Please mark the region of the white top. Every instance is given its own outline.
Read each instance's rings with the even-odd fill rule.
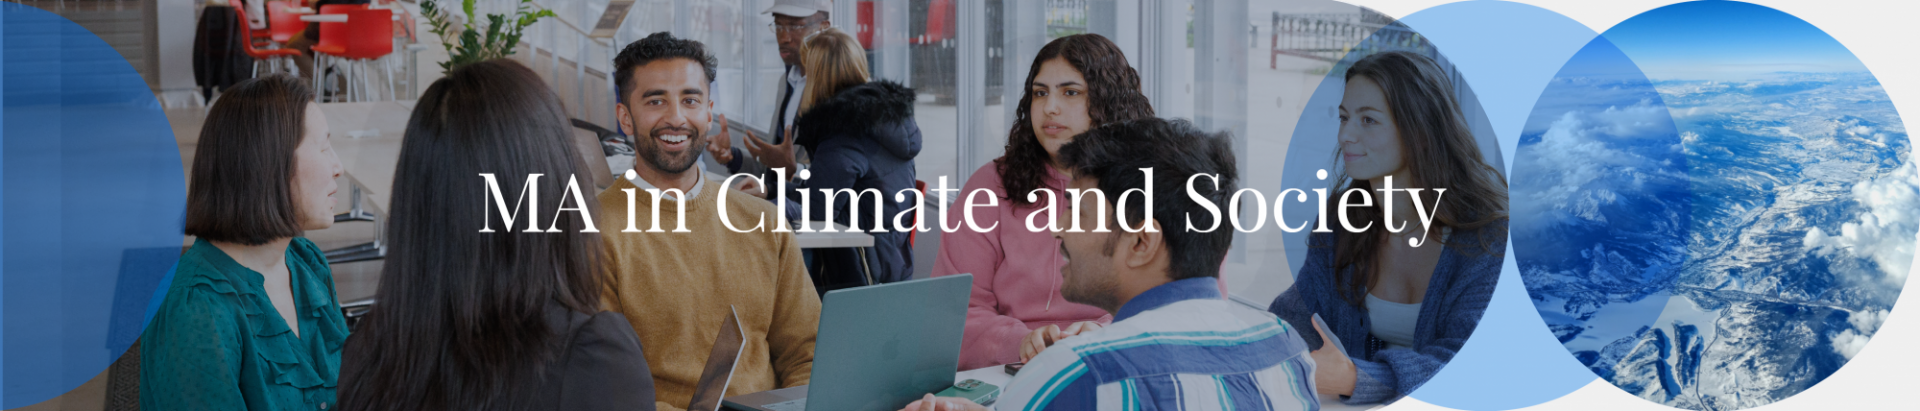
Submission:
[[[1371,322],[1371,334],[1387,343],[1392,348],[1411,348],[1414,342],[1414,335],[1422,303],[1409,304],[1397,303],[1378,298],[1370,293],[1366,295],[1365,303]]]
[[[700,161],[695,161],[695,172],[698,176],[694,185],[686,192],[687,198],[694,198],[699,196],[706,180],[704,166]],[[636,173],[629,170],[625,175],[632,183],[643,191],[649,189],[658,189],[658,187],[646,181]],[[679,201],[683,201],[669,192],[661,194],[670,200]]]
[[[801,74],[799,70],[788,70],[787,81],[792,92],[785,105],[785,109],[782,114],[783,118],[783,123],[791,128],[797,116],[801,98],[803,94],[806,81],[805,76]],[[782,133],[786,130],[772,130],[769,132],[778,133]]]

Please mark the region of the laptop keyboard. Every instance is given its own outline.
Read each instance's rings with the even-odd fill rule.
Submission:
[[[789,401],[765,405],[763,408],[773,411],[805,411],[806,398]]]

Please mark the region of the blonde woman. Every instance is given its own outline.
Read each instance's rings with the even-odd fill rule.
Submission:
[[[874,251],[864,263],[877,283],[909,280],[913,271],[908,232],[892,230],[891,217],[911,205],[906,201],[894,201],[895,193],[915,188],[916,173],[914,159],[921,150],[922,135],[913,117],[915,91],[892,81],[870,81],[864,49],[853,36],[831,27],[806,38],[800,52],[803,66],[809,69],[791,144],[803,146],[812,158],[810,179],[804,180],[813,205],[808,220],[830,220],[875,235]],[[821,267],[818,283],[821,291],[859,284],[862,262],[857,254],[846,249],[817,250],[816,261]],[[833,209],[826,209],[823,192],[842,189],[861,190],[875,189],[881,192],[879,219],[875,217],[872,201],[835,201]],[[878,233],[873,231],[876,220],[883,220]],[[854,220],[855,206],[862,206]],[[749,144],[764,144],[749,139]]]

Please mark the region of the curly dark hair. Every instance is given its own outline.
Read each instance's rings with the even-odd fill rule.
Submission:
[[[676,38],[667,32],[657,32],[625,46],[614,59],[617,90],[616,101],[623,102],[634,86],[632,75],[635,68],[655,61],[676,58],[683,58],[700,63],[709,84],[717,79],[716,59],[707,52],[703,44],[697,41]]]
[[[1055,39],[1039,50],[1029,70],[1025,82],[1018,85],[1022,95],[1015,112],[1015,121],[1011,128],[1004,155],[995,161],[995,166],[1008,199],[1019,205],[1031,204],[1024,194],[1047,185],[1046,166],[1051,160],[1035,133],[1030,113],[1032,93],[1028,91],[1043,63],[1059,58],[1064,60],[1084,77],[1088,86],[1089,115],[1092,128],[1114,122],[1155,117],[1154,111],[1145,95],[1141,93],[1141,77],[1128,63],[1121,49],[1108,39],[1096,34],[1078,34]]]

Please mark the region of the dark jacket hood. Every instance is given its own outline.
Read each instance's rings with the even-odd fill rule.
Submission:
[[[798,138],[795,143],[814,151],[823,140],[834,138],[862,138],[870,140],[882,147],[890,154],[905,159],[914,158],[921,149],[920,133],[912,120],[916,98],[914,90],[892,81],[877,80],[843,90],[827,100],[816,104],[794,122]]]

